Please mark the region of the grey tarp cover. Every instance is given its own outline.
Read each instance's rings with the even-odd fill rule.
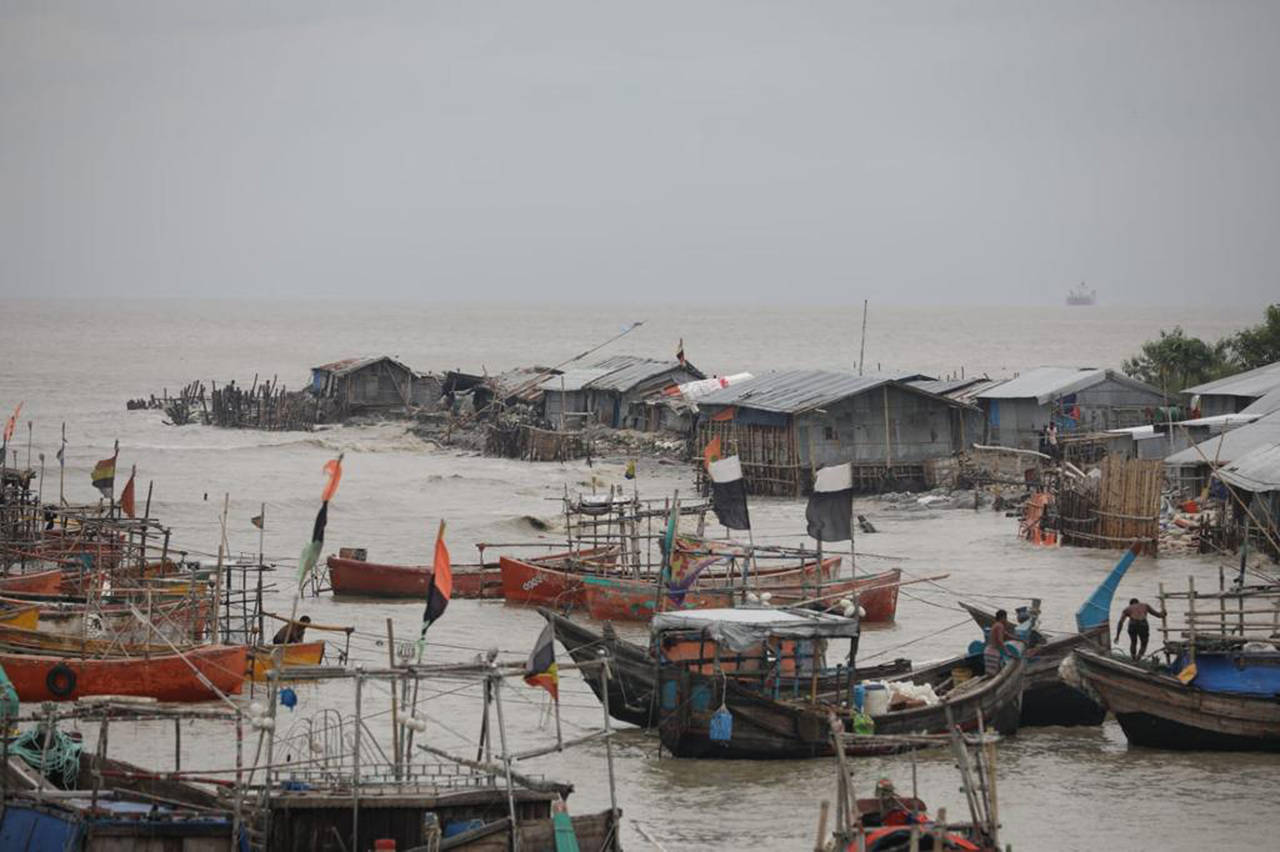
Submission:
[[[787,639],[852,638],[858,636],[859,626],[858,620],[807,610],[763,608],[739,608],[735,609],[709,609],[659,613],[654,618],[650,629],[656,634],[676,630],[702,631],[705,636],[725,648],[736,651],[748,651],[771,637]]]

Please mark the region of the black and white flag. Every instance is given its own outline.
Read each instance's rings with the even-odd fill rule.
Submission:
[[[825,542],[850,540],[852,536],[852,505],[853,489],[851,464],[845,464],[819,469],[815,477],[814,488],[806,508],[807,532],[810,537]]]
[[[729,529],[742,530],[750,529],[745,487],[739,457],[735,455],[711,462],[708,466],[708,470],[712,484],[713,508],[720,523]]]

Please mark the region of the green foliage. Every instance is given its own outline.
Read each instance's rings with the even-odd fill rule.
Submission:
[[[1122,370],[1128,375],[1171,393],[1208,381],[1230,372],[1226,364],[1224,341],[1211,345],[1196,337],[1188,337],[1180,326],[1170,331],[1161,330],[1159,338],[1142,344],[1140,355],[1122,362]]]
[[[1230,339],[1230,347],[1233,360],[1240,371],[1252,369],[1280,361],[1280,304],[1272,304],[1266,309],[1264,322],[1241,332]]]
[[[1144,342],[1138,355],[1121,363],[1125,374],[1172,393],[1205,382],[1280,361],[1280,304],[1273,304],[1266,309],[1264,322],[1211,344],[1195,337],[1188,337],[1180,326],[1170,331],[1162,330],[1158,339]]]

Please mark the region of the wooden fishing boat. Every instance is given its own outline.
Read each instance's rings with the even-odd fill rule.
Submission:
[[[290,666],[315,666],[322,662],[326,648],[323,640],[282,645],[259,645],[251,647],[248,654],[248,676],[255,682],[265,682],[268,678],[268,672],[277,668],[277,651],[282,653],[282,665],[285,670]]]
[[[1085,726],[1102,724],[1107,712],[1106,707],[1085,691],[1063,679],[1060,673],[1061,664],[1078,648],[1087,647],[1104,650],[1110,646],[1109,613],[1115,589],[1140,551],[1140,545],[1134,544],[1076,613],[1077,632],[1057,637],[1048,637],[1033,629],[1026,655],[1026,672],[1020,724],[1024,726]],[[995,621],[994,613],[962,602],[963,607],[981,628],[988,629]],[[1038,601],[1032,609],[1038,614]]]
[[[9,574],[0,576],[0,593],[19,592],[35,594],[55,595],[60,591],[63,579],[62,569],[55,569],[45,570],[29,573]]]
[[[556,638],[576,663],[595,662],[605,653],[611,658],[611,675],[608,682],[610,715],[615,719],[645,728],[657,725],[658,711],[654,698],[654,688],[657,666],[650,648],[619,638],[609,622],[598,632],[546,608],[539,608],[538,612],[552,625]],[[852,676],[853,680],[886,678],[909,672],[912,666],[909,660],[899,658],[887,663],[857,667]],[[582,668],[580,673],[598,699],[604,699],[604,680],[598,668]],[[849,681],[849,673],[841,671],[819,680],[819,687],[824,690]],[[793,685],[789,682],[779,686],[780,690],[791,690]]]
[[[1250,655],[1223,655],[1223,673],[1252,664],[1268,675],[1244,691],[1223,689],[1219,682],[1209,690],[1196,683],[1201,676],[1198,671],[1189,684],[1177,677],[1187,667],[1178,661],[1168,668],[1153,670],[1086,647],[1074,650],[1074,662],[1085,685],[1097,693],[1116,718],[1130,743],[1135,745],[1178,750],[1243,750],[1280,751],[1280,653],[1273,651]],[[1196,669],[1220,668],[1211,663],[1212,655],[1201,653],[1196,658]]]
[[[523,560],[502,556],[499,561],[503,595],[508,603],[549,605],[561,608],[581,607],[585,605],[583,577],[589,574],[597,574],[613,569],[620,551],[619,546],[578,550],[541,557],[535,560]]]
[[[122,695],[151,697],[161,701],[193,702],[217,699],[217,694],[208,684],[224,694],[238,694],[241,690],[247,663],[247,646],[204,645],[191,648],[180,654],[172,653],[142,657],[96,659],[24,653],[0,652],[0,662],[23,702],[70,701],[92,695]]]
[[[28,630],[37,630],[39,623],[40,611],[38,607],[30,605],[12,604],[0,601],[0,625]]]
[[[785,759],[831,755],[832,745],[828,715],[834,710],[853,731],[853,709],[846,704],[857,676],[837,680],[835,690],[823,691],[821,680],[827,670],[823,653],[828,640],[835,638],[857,639],[857,620],[815,613],[810,621],[798,617],[804,610],[733,610],[662,614],[653,619],[654,640],[665,652],[658,668],[659,732],[663,745],[677,757],[745,759]],[[916,699],[870,716],[876,734],[942,733],[951,729],[974,730],[981,724],[1004,735],[1017,733],[1025,664],[1016,658],[988,677],[980,654],[943,661],[890,679],[890,683],[926,687],[937,694],[935,704]],[[860,746],[854,743],[847,748],[848,754],[882,754],[884,746]],[[725,737],[725,711],[733,721]],[[792,685],[791,694],[781,687],[786,677]]]
[[[432,575],[432,566],[382,564],[332,555],[327,558],[331,588],[334,596],[348,596],[425,599]],[[453,578],[452,598],[500,598],[503,592],[500,568],[477,565],[473,566],[452,566]]]
[[[865,614],[861,617],[864,622],[886,622],[894,619],[901,571],[897,569],[866,577],[831,580],[827,579],[839,568],[840,557],[823,560],[823,580],[818,580],[815,562],[800,568],[762,574],[753,581],[751,591],[758,593],[769,592],[771,605],[788,606],[815,599],[829,606],[842,597],[856,597]],[[730,608],[743,599],[743,589],[713,584],[717,578],[696,585],[682,595],[678,604],[670,594],[658,594],[654,583],[625,578],[589,576],[585,578],[584,600],[591,618],[601,621],[650,621],[655,611]]]
[[[98,656],[118,656],[126,658],[151,654],[163,654],[172,653],[171,647],[160,642],[150,643],[123,641],[114,637],[69,636],[38,630],[27,630],[0,623],[0,648],[21,652]]]
[[[144,636],[147,628],[133,616],[130,602],[89,604],[84,600],[62,596],[21,598],[5,596],[0,598],[0,604],[34,606],[42,632],[74,637],[85,635],[93,637],[109,634],[116,636],[136,632]],[[175,598],[157,596],[149,605],[144,600],[134,603],[144,614],[149,613],[151,622],[170,640],[181,643],[202,638],[211,603],[207,599]],[[27,629],[35,629],[34,623]]]

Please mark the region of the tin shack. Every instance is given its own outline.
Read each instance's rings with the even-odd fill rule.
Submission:
[[[923,487],[927,462],[955,454],[967,444],[965,418],[973,407],[909,384],[917,375],[865,375],[823,370],[788,370],[760,375],[709,394],[699,400],[698,447],[702,447],[718,436],[723,452],[739,454],[747,487],[752,494],[795,495],[810,489],[814,472],[820,467],[852,461],[856,488],[867,492],[886,487]]]
[[[343,414],[434,405],[439,398],[441,386],[439,380],[434,377],[421,375],[401,362],[389,356],[345,359],[311,368],[311,390],[317,397],[335,401]]]
[[[1239,413],[1270,392],[1280,387],[1280,361],[1265,366],[1185,389],[1183,393],[1195,417],[1208,417]]]

